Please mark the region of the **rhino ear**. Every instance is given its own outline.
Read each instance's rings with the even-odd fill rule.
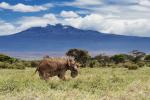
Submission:
[[[76,62],[77,67],[80,68],[81,64]]]

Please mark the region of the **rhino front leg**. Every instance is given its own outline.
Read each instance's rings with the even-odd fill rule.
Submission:
[[[65,81],[66,79],[66,77],[64,76],[58,76],[59,78]]]
[[[62,73],[58,74],[58,77],[63,80],[66,80],[65,73]]]

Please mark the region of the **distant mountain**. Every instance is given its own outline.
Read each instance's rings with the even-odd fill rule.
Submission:
[[[96,31],[88,30],[83,30],[79,29],[69,26],[64,26],[60,24],[56,24],[58,25],[49,25],[45,27],[34,27],[18,33],[12,35],[4,36],[0,36],[0,51],[14,51],[23,52],[21,51],[28,52],[48,52],[46,51],[55,52],[60,52],[65,51],[71,48],[79,48],[86,49],[90,51],[99,51],[122,52],[126,52],[137,49],[145,52],[150,52],[150,47],[149,45],[150,41],[150,37],[144,37],[126,36],[118,35],[101,33]]]

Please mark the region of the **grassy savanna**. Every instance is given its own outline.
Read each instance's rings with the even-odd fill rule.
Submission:
[[[26,68],[25,70],[9,69],[1,69],[0,72],[0,100],[150,100],[150,67],[143,67],[136,70],[129,70],[125,68],[80,68],[79,75],[74,79],[70,78],[70,74],[69,70],[66,75],[68,79],[67,81],[63,81],[57,78],[58,77],[53,77],[47,82],[44,81],[39,78],[38,74],[33,75],[33,74],[35,70],[34,68]]]

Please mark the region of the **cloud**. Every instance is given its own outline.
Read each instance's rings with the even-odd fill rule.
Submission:
[[[70,25],[77,28],[81,29],[90,30],[95,30],[101,32],[122,35],[141,36],[146,36],[150,37],[150,19],[139,18],[137,19],[130,19],[120,18],[120,16],[107,15],[99,14],[90,14],[85,16],[71,17],[59,18],[61,17],[56,17],[55,14],[50,13],[39,17],[34,16],[30,17],[23,17],[18,20],[15,24],[12,24],[4,21],[0,21],[0,35],[3,35],[10,34],[22,31],[32,27],[37,27],[39,26],[44,27],[48,25],[49,24],[56,25],[54,24],[60,23],[64,25]],[[33,20],[31,21],[28,20]]]
[[[81,7],[86,8],[84,7],[94,6],[98,6],[102,4],[103,3],[102,0],[76,0],[72,2],[65,2],[62,4],[60,5],[70,6]]]
[[[72,11],[65,11],[63,10],[60,14],[61,17],[68,18],[74,18],[80,16],[78,14]]]
[[[129,18],[130,17],[140,18],[141,16],[150,17],[149,13],[150,9],[150,0],[75,0],[72,2],[66,2],[62,3],[62,5],[67,6],[71,6],[77,8],[79,8],[83,10],[87,10],[91,13],[93,14],[94,13],[103,14],[107,15],[108,14],[113,14],[114,16],[118,15],[122,17],[127,17],[127,14]]]
[[[133,5],[137,4],[139,0],[102,0],[103,2],[103,3],[107,4],[116,5]]]
[[[24,30],[25,29],[27,29],[31,27],[35,27],[40,26],[44,27],[48,25],[49,24],[53,25],[57,23],[57,20],[54,14],[46,14],[41,17],[24,17],[17,23],[21,26],[19,27]],[[31,20],[33,21],[28,21]]]
[[[58,23],[57,19],[54,14],[48,13],[50,14],[46,14],[42,16],[38,17],[34,16],[30,17],[23,17],[19,19],[17,19],[19,20],[15,22],[17,23],[12,24],[2,20],[0,20],[0,35],[6,35],[13,34],[19,32],[20,32],[29,28],[34,27],[40,27],[38,26],[44,27],[48,25],[49,24],[54,25],[54,24]]]
[[[2,20],[0,20],[0,35],[4,35],[11,34],[11,32],[17,32],[16,31],[15,26],[10,23],[6,22]],[[14,33],[12,33],[12,34],[13,34]]]
[[[102,4],[102,0],[75,0],[74,2],[70,3],[70,5],[80,6],[84,6],[87,5],[85,6],[93,5],[97,5]],[[69,4],[68,3],[68,5],[69,5]]]
[[[141,3],[145,3],[143,4],[149,3],[149,0],[75,0],[71,2],[65,2],[62,4],[66,6],[70,6],[83,7],[84,8],[93,6],[98,7],[104,5],[135,5]]]
[[[20,3],[19,3],[15,5],[11,5],[5,2],[1,2],[0,4],[0,8],[5,9],[11,10],[17,12],[35,12],[47,10],[48,8],[53,6],[53,5],[49,3],[47,4],[36,6],[38,5],[27,5]]]
[[[76,28],[85,29],[95,30],[101,32],[107,33],[111,33],[120,35],[124,35],[139,36],[150,36],[149,31],[150,33],[150,19],[141,19],[143,18],[135,19],[121,19],[116,16],[117,17],[113,16],[106,16],[98,14],[91,14],[84,17],[72,18],[67,18],[62,21],[61,22],[65,25],[70,25],[76,27]]]
[[[87,0],[89,2],[86,2],[86,0],[74,0],[73,2],[66,2],[65,1],[64,6],[70,6],[82,9],[82,10],[86,10],[90,13],[84,17],[80,18],[77,18],[65,19],[65,23],[67,23],[76,27],[84,29],[90,29],[108,33],[111,33],[125,35],[146,36],[150,36],[150,23],[150,13],[149,15],[150,7],[150,0]],[[95,3],[90,3],[90,2],[94,2]]]
[[[140,0],[139,3],[139,5],[146,6],[146,7],[150,7],[150,0]]]

